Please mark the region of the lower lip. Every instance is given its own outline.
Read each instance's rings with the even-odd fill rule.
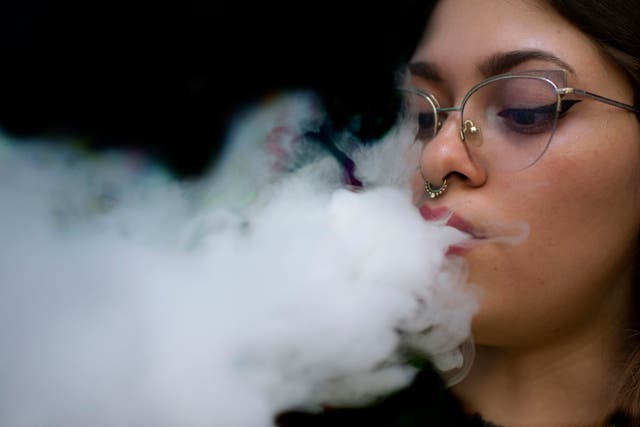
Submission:
[[[471,248],[467,246],[457,245],[452,245],[447,248],[447,249],[445,253],[445,256],[462,256],[466,254],[470,249]]]
[[[475,238],[464,242],[465,243],[451,245],[448,247],[445,253],[446,256],[463,256],[474,248],[481,244],[485,239],[479,238]]]

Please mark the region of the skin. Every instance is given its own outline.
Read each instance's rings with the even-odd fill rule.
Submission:
[[[489,239],[463,254],[468,264],[470,281],[482,288],[482,305],[473,323],[473,336],[478,347],[476,360],[468,377],[454,389],[472,411],[478,411],[487,419],[505,426],[537,426],[586,425],[602,418],[608,411],[623,364],[632,302],[632,270],[640,227],[640,127],[634,113],[591,100],[583,100],[561,118],[548,151],[533,166],[517,172],[505,173],[488,170],[473,160],[459,139],[459,112],[452,113],[436,137],[424,147],[419,165],[428,181],[438,184],[446,177],[450,188],[438,199],[425,199],[422,179],[417,171],[412,181],[415,202],[418,206],[447,207],[477,228],[497,237],[513,223],[526,222],[531,230],[525,242],[516,244]],[[622,71],[601,54],[590,39],[544,4],[532,1],[504,0],[443,0],[438,3],[411,63],[429,62],[439,71],[441,82],[413,74],[408,77],[411,86],[434,93],[442,106],[458,105],[470,87],[486,78],[476,67],[489,57],[507,51],[537,49],[553,54],[576,71],[568,75],[568,86],[584,89],[632,105],[632,88]],[[531,59],[509,71],[562,68],[547,60]]]

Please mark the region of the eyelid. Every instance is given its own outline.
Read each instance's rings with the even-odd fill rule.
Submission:
[[[431,95],[437,100],[440,105],[449,105],[448,103],[451,98],[450,93],[444,80],[432,80],[421,78],[415,78],[415,77],[408,80],[408,86]]]
[[[493,75],[483,79],[466,88],[463,97],[474,87],[480,84],[497,77],[509,75],[512,76],[532,76],[541,77],[551,82],[557,87],[567,87],[567,75],[570,71],[559,68],[533,68],[514,71],[510,71]],[[435,80],[429,81],[423,78],[414,78],[409,81],[411,87],[418,89],[433,96],[441,106],[449,106],[458,105],[459,100],[455,103],[450,100],[456,97],[451,96],[451,91],[446,83],[442,80]]]

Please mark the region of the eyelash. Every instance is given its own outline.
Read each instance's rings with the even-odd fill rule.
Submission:
[[[418,132],[417,139],[424,140],[430,139],[433,135],[433,126],[439,125],[435,123],[430,123],[425,126],[420,126]],[[561,100],[560,110],[558,114],[558,119],[563,118],[566,114],[573,106],[582,101],[578,100]],[[535,126],[530,129],[526,129],[526,125],[521,125],[518,131],[515,127],[511,130],[524,134],[531,133],[536,133]],[[509,116],[509,113],[519,113],[515,110],[510,110],[503,115],[504,119]],[[446,118],[446,114],[441,114],[439,118],[439,123],[443,122]],[[419,123],[422,118],[426,117],[430,119],[433,117],[429,115],[425,115],[424,117],[419,117]],[[520,113],[530,113],[532,110],[524,110]],[[544,107],[541,107],[539,113],[544,113]],[[553,110],[554,105],[545,106]]]
[[[582,101],[578,100],[562,100],[558,118],[560,118],[564,116],[573,106]]]
[[[498,116],[502,118],[502,122],[506,129],[520,135],[535,135],[549,131],[553,121],[552,117],[556,114],[555,109],[556,104],[550,104],[534,108],[508,108],[499,112]],[[574,105],[581,101],[575,100],[561,100],[560,109],[558,113],[558,119],[562,118],[569,110]]]

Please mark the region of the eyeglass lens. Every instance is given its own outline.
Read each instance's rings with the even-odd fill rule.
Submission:
[[[555,86],[545,79],[521,76],[510,76],[483,83],[475,87],[462,101],[462,109],[460,121],[456,120],[456,127],[470,120],[464,135],[468,152],[473,161],[491,170],[508,171],[521,170],[535,163],[545,151],[550,141],[556,126],[558,115],[558,97]],[[416,141],[425,144],[431,142],[449,115],[457,113],[438,113],[435,103],[427,96],[411,92],[405,94],[404,112],[403,116],[406,124],[412,126]]]

